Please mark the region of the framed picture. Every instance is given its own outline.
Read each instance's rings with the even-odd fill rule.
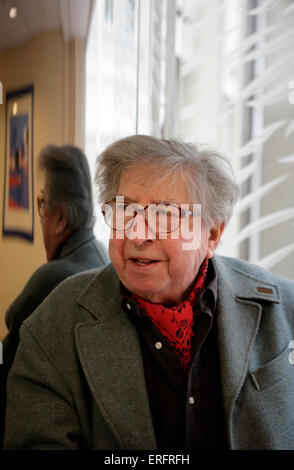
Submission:
[[[6,127],[5,132],[6,136],[5,155],[4,195],[2,232],[4,236],[18,236],[33,242],[34,236],[34,211],[33,178],[33,87],[27,87],[27,88],[7,93],[6,98]]]

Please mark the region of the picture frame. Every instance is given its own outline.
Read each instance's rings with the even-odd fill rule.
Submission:
[[[6,97],[5,149],[4,191],[3,206],[2,236],[15,236],[23,238],[31,242],[34,240],[34,199],[33,176],[33,97],[34,93],[33,86],[29,86],[12,92],[7,92]]]

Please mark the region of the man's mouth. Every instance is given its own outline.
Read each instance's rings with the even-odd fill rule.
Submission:
[[[158,262],[159,260],[146,259],[130,258],[129,260],[135,263],[140,266],[145,266]]]

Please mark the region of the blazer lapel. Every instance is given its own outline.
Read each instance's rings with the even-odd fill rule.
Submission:
[[[140,345],[136,330],[120,307],[120,290],[119,281],[111,264],[110,265],[101,272],[83,295],[79,303],[96,316],[97,320],[78,324],[76,328],[76,340],[79,356],[86,376],[94,398],[103,416],[117,439],[121,449],[156,449],[156,444],[145,381]]]
[[[262,311],[260,300],[279,302],[278,287],[253,278],[239,270],[235,269],[220,258],[215,256],[214,259],[218,277],[217,314],[217,318],[219,333],[219,352],[223,399],[226,418],[229,442],[231,447],[233,442],[232,429],[232,421],[234,405],[247,375],[251,352],[259,327]]]

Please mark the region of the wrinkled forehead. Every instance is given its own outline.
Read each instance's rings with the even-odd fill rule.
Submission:
[[[178,202],[189,202],[189,195],[187,189],[187,185],[183,174],[178,171],[172,169],[152,166],[134,166],[126,169],[122,172],[119,183],[117,194],[121,195],[138,202],[143,198],[151,202],[178,200]]]

